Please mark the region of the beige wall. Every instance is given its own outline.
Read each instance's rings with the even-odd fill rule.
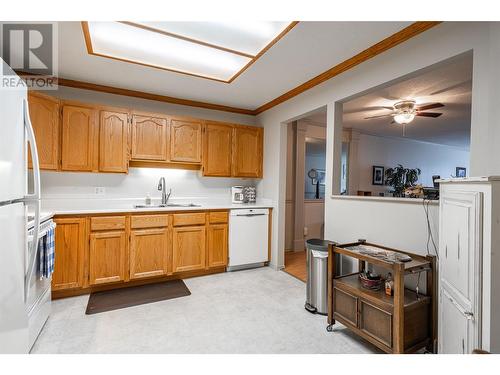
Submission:
[[[446,22],[429,30],[267,111],[258,116],[258,122],[266,128],[265,146],[264,179],[258,184],[265,197],[276,202],[277,206],[273,213],[273,222],[277,224],[273,229],[272,256],[271,263],[275,268],[282,268],[284,259],[285,219],[285,181],[287,160],[286,149],[286,124],[309,112],[327,105],[327,151],[325,219],[325,238],[332,239],[340,238],[351,239],[361,234],[363,228],[358,223],[358,217],[364,217],[367,223],[366,232],[373,242],[420,252],[426,248],[426,238],[421,229],[426,227],[422,207],[408,208],[406,203],[399,206],[392,202],[379,202],[370,206],[363,201],[359,204],[330,197],[338,190],[340,171],[333,165],[340,165],[341,131],[342,116],[336,103],[359,93],[455,56],[473,50],[473,77],[470,161],[470,176],[500,175],[500,127],[497,122],[500,117],[500,73],[498,66],[500,51],[500,22]],[[437,234],[438,228],[435,221],[432,227]]]

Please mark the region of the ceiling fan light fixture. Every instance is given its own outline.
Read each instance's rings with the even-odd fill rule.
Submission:
[[[403,112],[396,114],[394,117],[394,121],[399,124],[408,124],[414,120],[416,113],[412,112]]]

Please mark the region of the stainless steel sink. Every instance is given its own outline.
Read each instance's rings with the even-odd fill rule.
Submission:
[[[139,208],[156,208],[175,207],[201,207],[201,205],[194,204],[192,203],[183,204],[177,203],[179,204],[173,203],[168,203],[168,204],[148,205],[144,204],[140,204],[134,205],[134,208],[138,209]]]
[[[191,203],[183,204],[169,203],[165,206],[170,207],[201,207],[201,205],[199,205]]]

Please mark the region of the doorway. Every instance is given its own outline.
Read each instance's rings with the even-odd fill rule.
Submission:
[[[303,281],[307,280],[305,241],[312,238],[324,239],[324,205],[325,183],[326,145],[326,108],[321,108],[287,124],[287,169],[286,173],[285,230],[285,266],[284,271]]]

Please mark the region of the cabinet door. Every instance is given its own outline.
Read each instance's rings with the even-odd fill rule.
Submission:
[[[89,263],[89,284],[93,285],[116,282],[125,280],[126,260],[126,235],[124,231],[113,231],[109,232],[99,232],[91,233],[90,238]]]
[[[206,233],[205,226],[189,226],[187,227],[175,227],[173,230],[173,254],[172,265],[174,273],[179,272],[205,269],[205,237]]]
[[[55,255],[54,272],[52,276],[52,289],[57,290],[79,288],[83,287],[84,261],[84,255],[85,247],[87,242],[86,237],[86,220],[82,218],[66,218],[62,219],[54,219],[57,224],[55,238]]]
[[[132,120],[132,159],[140,160],[167,161],[167,119],[165,118],[146,116],[134,114]]]
[[[101,111],[100,116],[100,139],[99,170],[105,172],[128,172],[128,113]]]
[[[96,139],[97,137],[95,115],[95,111],[89,107],[83,107],[68,105],[64,105],[63,110],[62,135],[62,169],[70,171],[91,171],[96,169],[97,145]]]
[[[202,133],[203,125],[201,121],[173,119],[172,118],[170,128],[170,162],[195,163],[201,163],[202,155]]]
[[[203,174],[205,176],[231,177],[231,172],[232,140],[233,126],[229,125],[214,123],[211,122],[206,124],[204,140]]]
[[[481,348],[481,300],[482,290],[480,276],[482,272],[482,217],[483,197],[481,192],[467,191],[448,191],[445,184],[440,195],[439,264],[439,297],[438,320],[439,354],[450,354],[471,353],[474,348]]]
[[[53,170],[57,170],[59,165],[59,137],[60,125],[59,100],[52,98],[30,93],[28,96],[30,117],[34,131],[36,140],[40,166],[41,169]],[[31,155],[29,155],[29,164],[31,168]]]
[[[228,228],[227,224],[218,224],[216,225],[210,225],[208,228],[207,238],[208,256],[208,260],[207,264],[208,268],[223,267],[227,265],[228,245]]]
[[[262,178],[263,149],[263,129],[261,128],[244,126],[236,126],[233,130],[232,164],[232,175],[235,177],[247,177]]]
[[[166,275],[168,271],[169,235],[168,228],[154,228],[150,229],[131,230],[130,253],[130,279],[135,279],[149,277]]]

